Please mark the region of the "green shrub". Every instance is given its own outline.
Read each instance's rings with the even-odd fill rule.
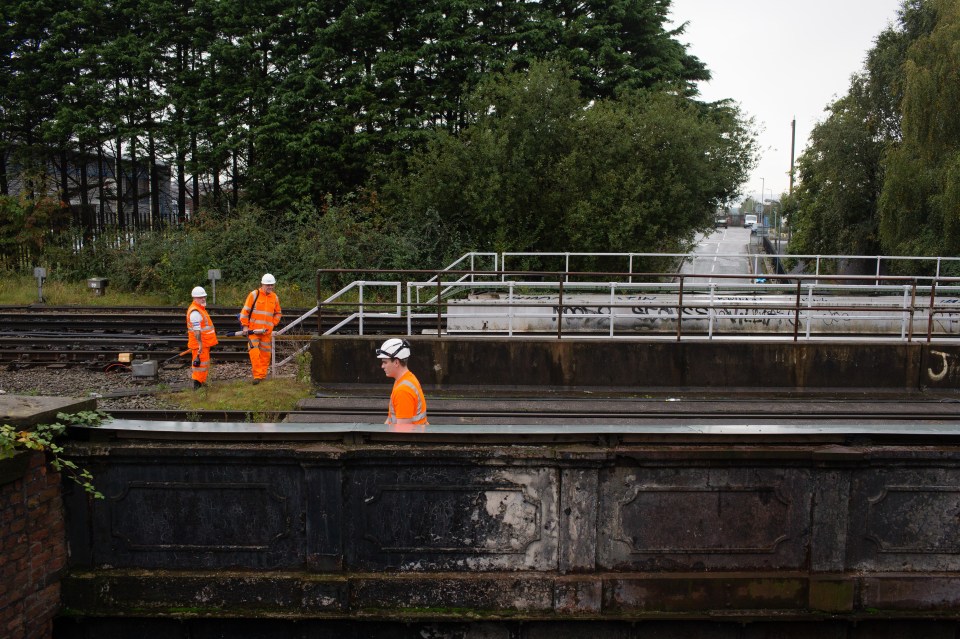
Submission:
[[[202,211],[183,227],[134,234],[107,229],[93,239],[84,239],[80,230],[72,227],[54,235],[56,241],[39,244],[37,261],[49,267],[51,280],[79,281],[92,277],[109,277],[111,289],[117,292],[164,294],[174,303],[182,301],[193,286],[206,285],[208,269],[220,269],[223,289],[251,290],[266,271],[276,275],[281,291],[298,293],[315,290],[317,268],[378,269],[423,269],[440,268],[464,251],[456,234],[433,209],[411,221],[384,209],[373,191],[356,192],[335,203],[329,198],[321,208],[305,203],[278,213],[243,204],[229,213],[221,211]],[[334,291],[360,275],[351,273],[324,278],[323,288]],[[395,275],[385,274],[378,279],[395,279]],[[0,206],[13,206],[0,200]]]

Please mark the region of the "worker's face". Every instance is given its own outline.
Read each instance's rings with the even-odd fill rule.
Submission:
[[[203,297],[195,297],[194,300],[196,304],[200,306],[205,307],[207,302],[207,297],[205,296]]]
[[[396,379],[398,377],[400,370],[400,364],[398,359],[383,358],[381,360],[381,367],[387,377]]]
[[[270,293],[274,292],[275,285],[267,284],[263,284],[262,287],[265,293],[269,294]]]

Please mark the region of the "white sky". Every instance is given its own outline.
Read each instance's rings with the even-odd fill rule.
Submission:
[[[710,101],[731,97],[745,113],[756,120],[760,161],[743,188],[743,195],[759,196],[763,187],[766,198],[779,198],[789,187],[791,120],[796,117],[796,157],[805,148],[813,126],[825,117],[825,106],[846,93],[851,75],[862,70],[866,54],[881,31],[894,22],[903,0],[678,0],[671,0],[671,16],[675,26],[688,21],[685,33],[677,39],[688,46],[688,51],[705,63],[714,79],[699,85],[701,98]]]

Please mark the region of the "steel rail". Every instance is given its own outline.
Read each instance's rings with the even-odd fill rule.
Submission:
[[[183,316],[137,314],[77,313],[60,315],[41,312],[22,312],[12,313],[0,311],[0,334],[19,334],[36,333],[42,331],[62,333],[91,333],[111,335],[167,335],[186,336]],[[366,331],[373,333],[393,333],[406,328],[406,321],[399,317],[366,317]],[[221,330],[228,328],[232,330],[241,328],[234,315],[226,316],[211,315],[214,325]],[[325,318],[325,330],[347,319],[348,315],[328,314]],[[280,325],[281,329],[287,328],[291,323],[282,321]],[[427,322],[417,322],[419,326],[427,327]],[[343,333],[351,333],[349,326]]]
[[[90,365],[129,364],[120,360],[120,354],[126,354],[135,360],[153,359],[166,361],[176,359],[186,346],[185,336],[115,334],[51,333],[44,331],[30,333],[0,334],[0,363],[15,364],[20,366],[67,365],[75,366]],[[229,337],[221,336],[214,356],[215,360],[228,361],[246,361],[248,357],[248,341],[242,336]],[[313,339],[313,335],[286,335],[278,337],[278,342],[308,342]],[[177,361],[185,365],[187,360]]]
[[[54,351],[41,349],[12,351],[0,350],[0,363],[17,367],[40,366],[86,366],[129,365],[129,362],[121,362],[119,358],[121,353],[129,353],[135,356],[133,362],[149,359],[169,360],[174,358],[182,351],[174,350],[166,350],[136,351],[116,349],[91,351],[74,350],[66,351]],[[247,351],[220,351],[215,356],[215,360],[235,362],[246,362],[249,358]],[[181,362],[184,367],[189,364],[185,355]],[[173,361],[165,366],[176,366]]]

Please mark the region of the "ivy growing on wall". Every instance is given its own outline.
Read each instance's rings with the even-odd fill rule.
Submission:
[[[19,429],[7,424],[0,425],[0,460],[11,458],[20,452],[32,450],[47,453],[48,462],[55,471],[62,473],[78,485],[91,496],[97,499],[105,498],[93,485],[93,477],[90,472],[63,456],[64,448],[56,441],[65,435],[68,425],[98,426],[109,417],[101,411],[82,411],[77,413],[57,413],[57,422],[39,425],[32,429]]]

